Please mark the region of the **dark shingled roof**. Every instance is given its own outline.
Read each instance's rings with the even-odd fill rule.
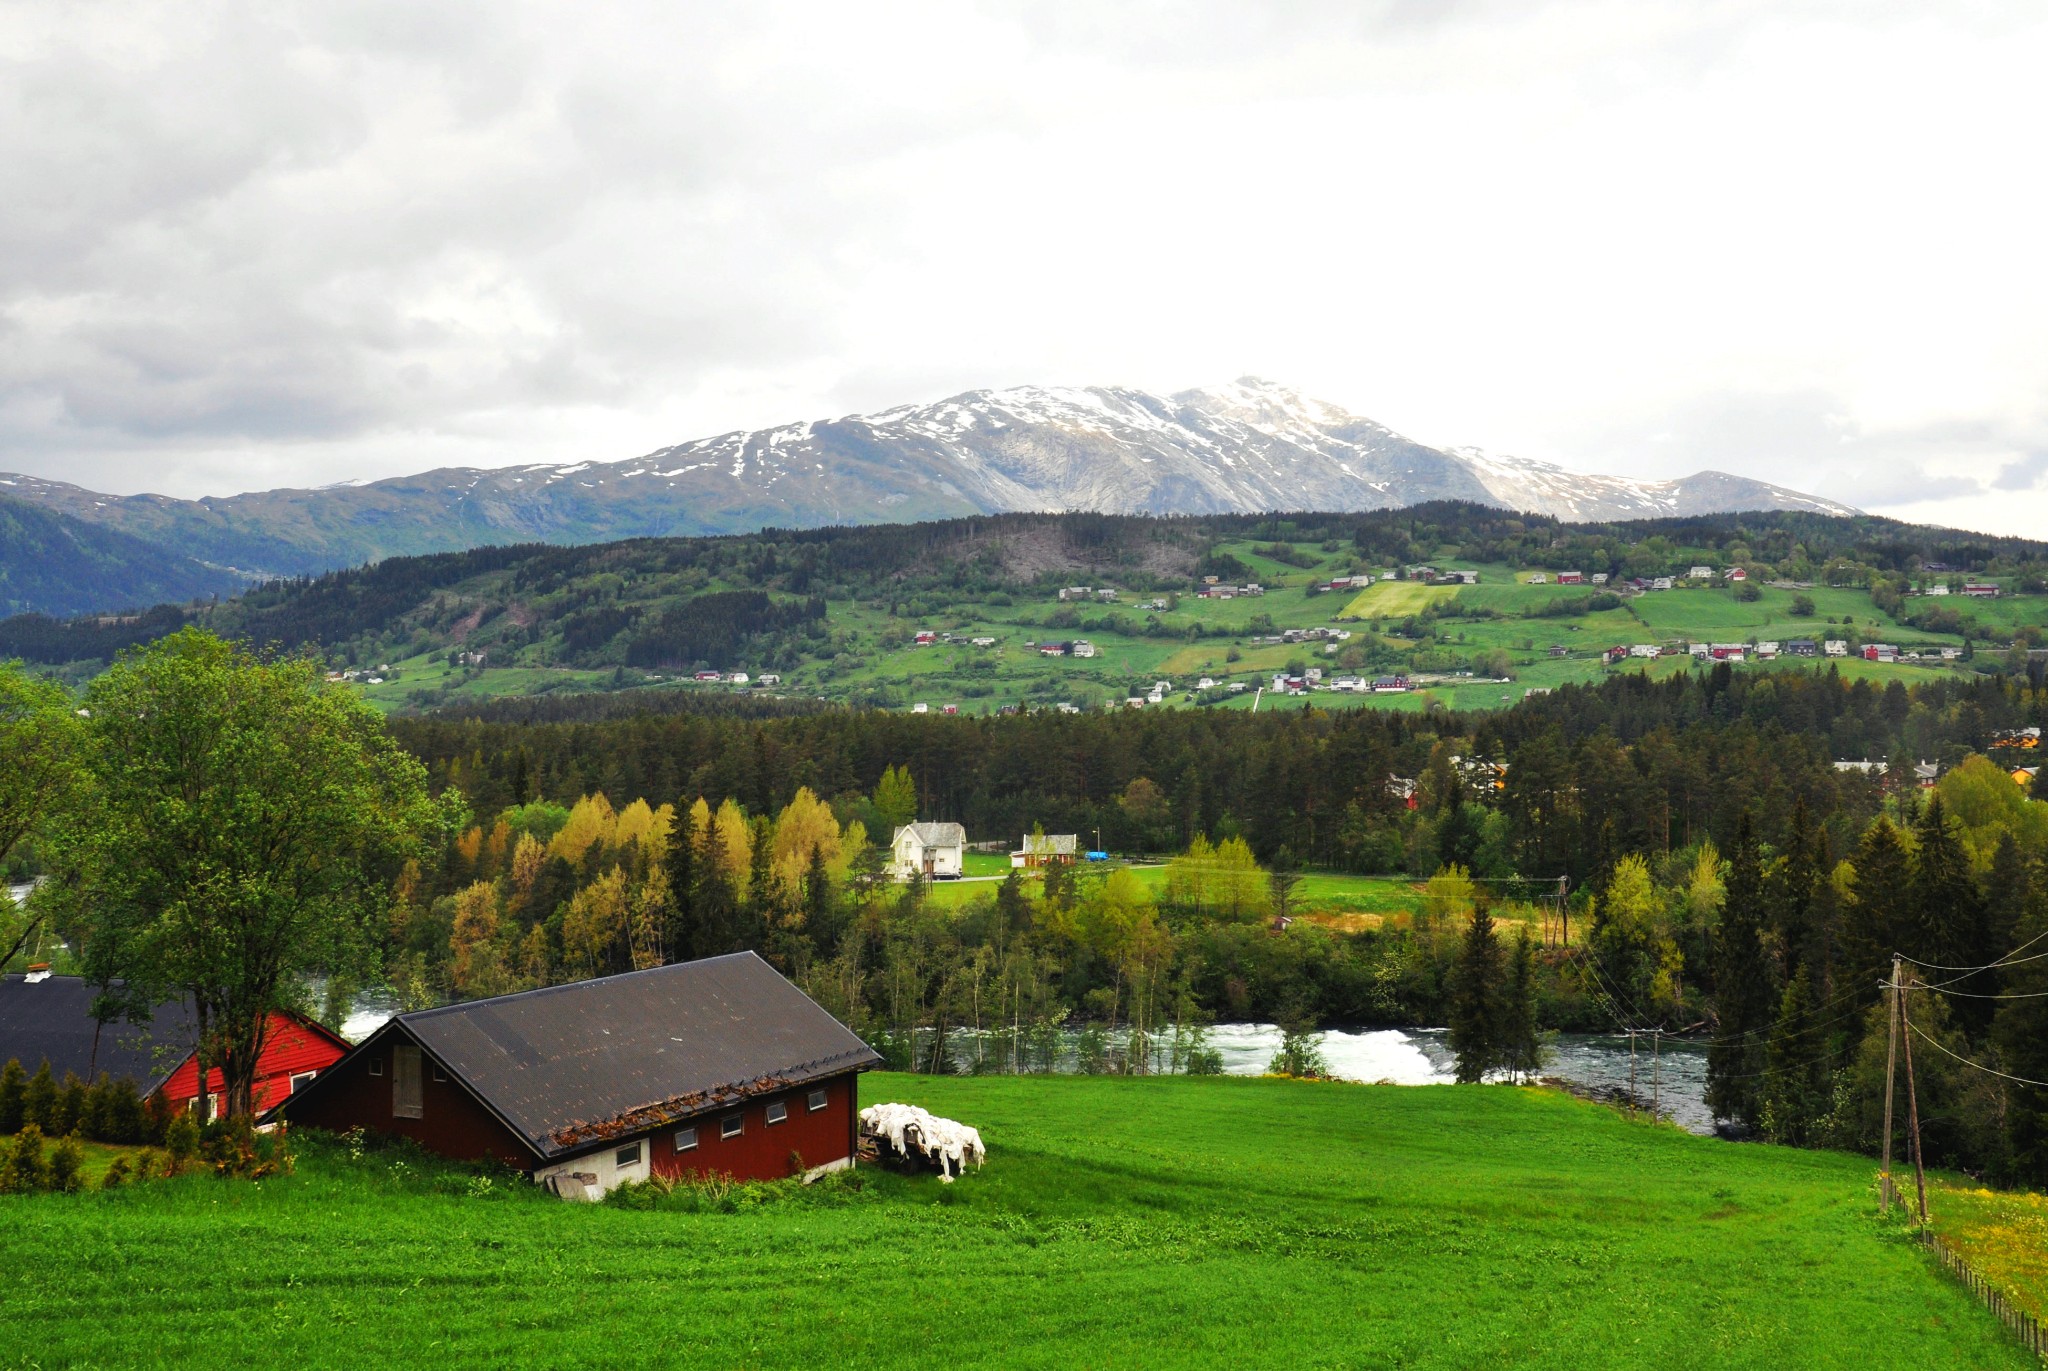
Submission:
[[[95,1074],[132,1078],[144,1095],[162,1083],[193,1051],[197,1032],[183,1003],[158,1006],[151,1021],[137,1026],[121,1020],[101,1026],[91,1015],[97,988],[76,976],[53,976],[31,983],[21,974],[0,975],[0,1064],[14,1057],[32,1074],[46,1058],[60,1081],[68,1070],[84,1080]]]
[[[880,1055],[755,954],[741,953],[406,1014],[394,1021],[465,1084],[544,1159],[579,1150],[593,1141],[639,1132],[746,1097],[881,1063]]]

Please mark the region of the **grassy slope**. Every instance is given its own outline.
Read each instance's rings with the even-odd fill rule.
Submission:
[[[912,1100],[979,1125],[994,1151],[988,1168],[957,1186],[884,1177],[845,1207],[780,1206],[703,1214],[572,1207],[524,1193],[474,1199],[457,1177],[329,1152],[292,1177],[254,1185],[193,1178],[116,1195],[0,1200],[0,1259],[13,1275],[0,1315],[0,1361],[44,1364],[184,1361],[311,1365],[1203,1366],[2001,1368],[2027,1364],[1993,1321],[1902,1237],[1873,1220],[1867,1160],[1701,1140],[1548,1093],[1468,1088],[1341,1087],[1244,1080],[993,1079],[869,1076],[862,1097]]]
[[[1008,604],[961,596],[917,618],[892,618],[867,599],[829,603],[831,629],[857,638],[839,666],[813,660],[783,671],[782,693],[856,699],[881,689],[903,704],[957,705],[970,714],[1017,702],[1121,700],[1164,678],[1185,692],[1203,675],[1257,684],[1294,661],[1340,671],[1338,658],[1313,645],[1252,646],[1251,618],[1268,615],[1276,629],[1324,625],[1353,614],[1360,644],[1375,625],[1388,636],[1427,603],[1452,599],[1508,618],[1442,620],[1443,648],[1457,659],[1494,647],[1508,652],[1518,675],[1513,685],[1455,684],[1406,695],[1315,695],[1318,707],[1486,709],[1514,702],[1528,689],[1596,679],[1606,670],[1598,654],[1614,643],[1825,637],[1845,630],[1827,619],[1853,619],[1861,636],[1921,648],[1961,642],[1907,628],[1879,612],[1864,591],[1821,587],[1805,592],[1817,603],[1814,617],[1792,617],[1793,591],[1760,586],[1760,599],[1746,604],[1724,589],[1686,588],[1629,598],[1624,608],[1562,617],[1518,617],[1547,603],[1584,601],[1591,588],[1528,585],[1506,567],[1447,562],[1481,572],[1481,584],[1460,589],[1401,582],[1378,583],[1355,596],[1305,594],[1309,582],[1353,569],[1349,552],[1324,554],[1313,544],[1296,544],[1296,552],[1319,559],[1314,568],[1287,567],[1255,554],[1250,541],[1226,541],[1220,549],[1249,563],[1273,589],[1263,598],[1213,602],[1182,592],[1174,610],[1155,614],[1171,637],[1045,624],[1061,608],[1050,590],[1012,588]],[[385,709],[550,690],[586,690],[649,683],[650,672],[559,665],[559,640],[551,635],[529,648],[491,652],[494,665],[479,674],[455,671],[416,654],[392,659],[402,678],[366,690]],[[998,639],[995,647],[880,648],[881,635],[923,628]],[[2048,599],[2034,595],[1963,606],[2012,624],[2048,620]],[[1128,591],[1117,604],[1066,605],[1086,621],[1116,614],[1135,630],[1155,615],[1141,606],[1154,591]],[[448,592],[449,603],[491,605],[507,600],[506,573],[489,573]],[[1079,636],[1096,643],[1093,659],[1046,659],[1026,643]],[[1853,667],[1877,682],[1925,680],[1941,666],[1904,663]],[[682,586],[638,585],[648,604],[667,604]],[[1178,632],[1197,624],[1231,633],[1190,642]],[[1250,708],[1250,691],[1213,707]],[[669,679],[651,688],[731,689],[677,685]],[[1569,650],[1566,659],[1549,658],[1553,644]],[[1811,669],[1813,664],[1784,661],[1778,668]],[[1396,669],[1383,660],[1368,671]],[[490,647],[489,624],[478,641]]]

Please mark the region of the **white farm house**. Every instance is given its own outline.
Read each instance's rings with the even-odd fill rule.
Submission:
[[[906,880],[921,876],[928,878],[952,878],[962,875],[965,840],[965,829],[960,823],[914,823],[897,828],[892,843],[891,871],[896,878]]]

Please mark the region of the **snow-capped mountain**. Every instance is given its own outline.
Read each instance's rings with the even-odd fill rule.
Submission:
[[[1454,498],[1584,521],[1754,509],[1853,510],[1765,483],[1709,471],[1668,483],[1582,475],[1549,464],[1461,449],[1437,450],[1281,385],[1246,379],[1163,396],[1126,388],[1019,388],[965,393],[936,403],[698,439],[624,461],[437,470],[408,478],[189,501],[154,495],[113,497],[30,477],[0,477],[0,491],[150,539],[217,565],[276,573],[309,572],[394,555],[524,541],[578,543],[636,536],[731,532],[762,527],[905,521],[1014,510],[1185,513],[1369,509]]]

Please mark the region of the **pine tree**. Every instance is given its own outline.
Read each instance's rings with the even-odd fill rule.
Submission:
[[[58,1087],[51,1071],[49,1062],[45,1059],[34,1076],[30,1078],[24,1093],[24,1122],[38,1128],[46,1136],[55,1129],[58,1104]]]
[[[2004,989],[2015,997],[2001,1002],[1990,1034],[2005,1072],[2030,1080],[2048,1080],[2048,957],[2015,962],[2004,974]],[[2010,1091],[2007,1119],[2008,1140],[2015,1178],[2035,1186],[2048,1185],[2048,1088],[2015,1084]],[[2028,904],[2014,935],[2014,947],[2048,934],[2048,858],[2042,858],[2031,875]]]
[[[1502,1033],[1504,981],[1501,950],[1490,914],[1481,906],[1471,918],[1452,977],[1449,1019],[1449,1043],[1456,1055],[1455,1077],[1460,1083],[1477,1083],[1503,1063]]]
[[[1534,944],[1527,927],[1523,925],[1510,951],[1502,1015],[1502,1066],[1525,1080],[1541,1067],[1535,998],[1536,976]]]
[[[696,864],[698,845],[692,826],[692,805],[680,798],[674,806],[675,814],[662,868],[669,886],[668,925],[664,932],[663,946],[671,961],[687,961],[701,956],[702,941],[696,899],[698,894]],[[523,749],[519,759],[524,762]]]
[[[1766,896],[1781,977],[1789,983],[1806,957],[1810,940],[1811,907],[1816,879],[1814,856],[1814,834],[1803,796],[1794,805],[1782,860],[1772,869],[1766,883]]]
[[[1772,976],[1762,943],[1763,889],[1757,846],[1747,812],[1739,823],[1716,947],[1714,1009],[1716,1028],[1708,1059],[1707,1102],[1717,1118],[1735,1120],[1754,1127],[1761,1116],[1761,1087],[1765,1042],[1774,1018]]]
[[[1853,992],[1858,1007],[1873,1005],[1882,993],[1878,986],[1889,978],[1892,954],[1904,950],[1910,935],[1912,864],[1902,834],[1889,818],[1881,815],[1865,831],[1851,863],[1855,872],[1854,897],[1843,914],[1843,966],[1838,979],[1843,989]]]
[[[1982,898],[1966,851],[1938,792],[1930,798],[1916,827],[1917,848],[1911,885],[1911,922],[1906,955],[1917,962],[1942,966],[1982,965],[1998,954],[1987,953]],[[1958,1024],[1971,1039],[1980,1041],[1998,1001],[1980,998],[1960,998],[1951,1006]],[[1992,973],[1980,973],[1963,980],[1957,988],[1978,996],[1991,994],[1996,984]]]
[[[74,1073],[67,1070],[57,1094],[55,1107],[49,1132],[54,1136],[66,1136],[75,1131],[84,1120],[89,1102],[88,1086]]]
[[[1813,1000],[1808,970],[1803,966],[1798,969],[1784,993],[1768,1047],[1762,1121],[1766,1136],[1778,1143],[1799,1146],[1811,1142],[1814,1122],[1826,1104],[1827,1065],[1819,1036],[1814,1027]]]
[[[10,1135],[20,1130],[24,1121],[25,1095],[28,1077],[18,1058],[10,1057],[0,1071],[0,1135]]]

